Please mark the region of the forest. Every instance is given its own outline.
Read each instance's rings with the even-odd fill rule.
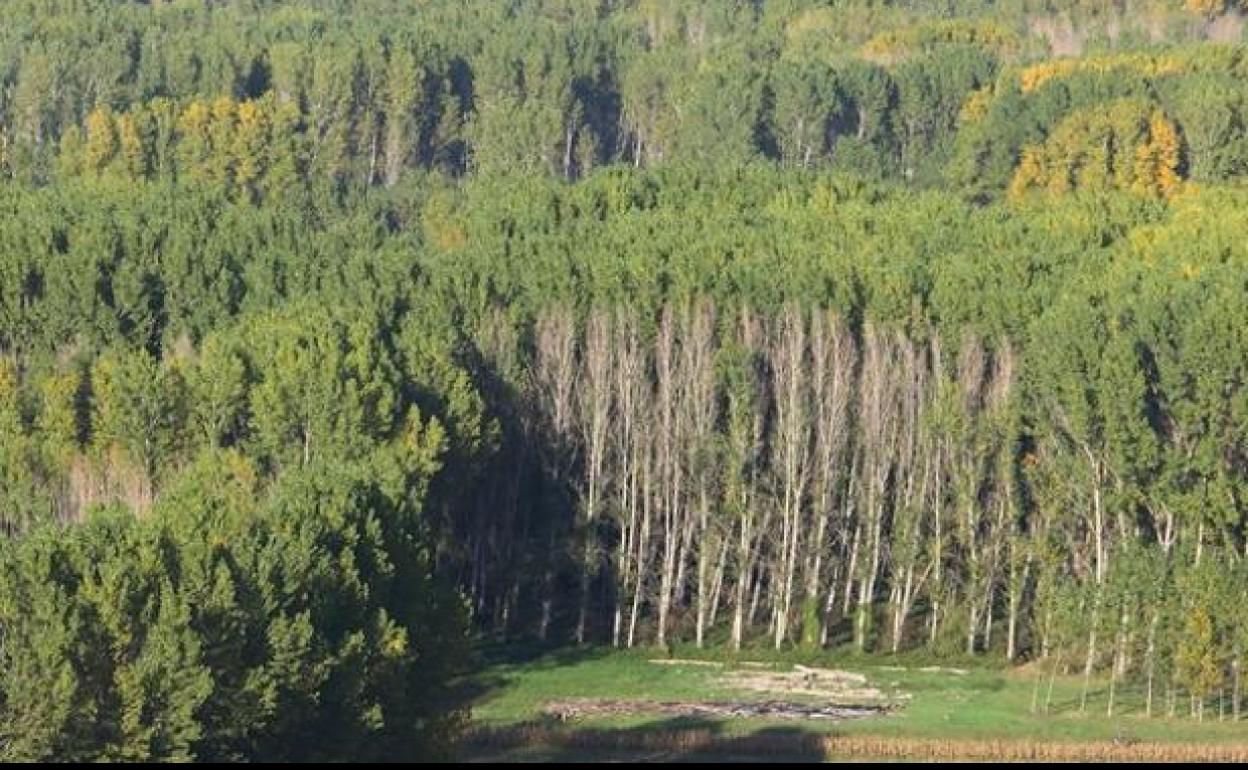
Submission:
[[[0,760],[371,760],[444,756],[466,720],[454,683],[473,667],[470,638],[630,647],[857,651],[991,659],[1107,681],[1143,689],[1150,717],[1241,713],[1248,651],[1248,351],[1248,4],[1232,0],[8,0],[0,33]]]

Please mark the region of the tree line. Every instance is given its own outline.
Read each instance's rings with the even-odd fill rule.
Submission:
[[[731,163],[762,157],[781,164],[829,166],[977,194],[1002,194],[1022,149],[1042,143],[1062,120],[1111,98],[1142,100],[1178,126],[1187,142],[1177,173],[1201,180],[1222,180],[1241,172],[1245,161],[1244,80],[1238,14],[1229,4],[1188,11],[1181,2],[1068,3],[1056,9],[1030,3],[965,3],[943,10],[862,0],[797,0],[760,4],[693,3],[674,8],[651,2],[570,3],[563,0],[406,4],[375,0],[351,14],[334,2],[112,3],[95,0],[49,7],[20,3],[0,51],[0,169],[15,178],[43,183],[56,175],[95,174],[107,167],[129,179],[178,174],[227,178],[239,195],[254,195],[304,180],[348,186],[393,186],[406,174],[432,169],[455,176],[539,171],[572,180],[611,164]]]
[[[617,646],[687,642],[741,649],[745,640],[814,649],[837,643],[893,652],[921,647],[943,654],[992,652],[1012,661],[1024,653],[1056,672],[1064,665],[1110,674],[1109,714],[1114,710],[1113,687],[1127,680],[1145,686],[1148,712],[1173,714],[1181,691],[1197,716],[1212,696],[1239,713],[1244,620],[1222,604],[1236,594],[1245,545],[1242,508],[1210,494],[1239,500],[1244,470],[1233,459],[1244,356],[1223,363],[1165,360],[1157,342],[1104,340],[1100,374],[1040,362],[1055,351],[1017,350],[1009,339],[986,340],[970,331],[951,343],[930,327],[907,332],[866,322],[857,328],[826,310],[788,306],[771,316],[696,300],[664,308],[655,324],[642,323],[626,308],[594,309],[581,321],[555,309],[537,319],[528,386],[533,430],[545,448],[533,463],[570,498],[563,585],[549,573],[533,588],[535,633],[550,634],[552,605],[561,600],[575,639],[608,638]],[[1189,434],[1176,426],[1193,395],[1183,378],[1196,371],[1211,381],[1201,416],[1225,415],[1228,422]],[[479,608],[500,601],[495,619],[506,623],[524,589],[513,571],[493,587],[476,577],[470,584]],[[1209,442],[1221,456],[1197,461],[1192,440]],[[1098,382],[1099,401],[1085,401],[1088,375]],[[1146,380],[1150,359],[1163,379]]]

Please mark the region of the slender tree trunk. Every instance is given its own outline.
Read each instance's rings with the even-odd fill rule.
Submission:
[[[806,376],[809,365],[805,321],[801,312],[791,304],[782,311],[771,352],[773,379],[772,384],[776,414],[774,443],[779,475],[777,483],[781,491],[781,543],[778,568],[780,586],[775,608],[774,647],[780,649],[788,634],[802,525],[802,512],[809,470],[809,451],[811,439],[810,394]]]
[[[552,619],[553,603],[554,577],[553,570],[549,566],[544,573],[543,586],[543,596],[541,602],[541,611],[539,625],[539,641],[547,642]]]
[[[714,547],[708,540],[709,530],[708,520],[709,512],[709,503],[704,489],[700,499],[699,528],[701,535],[699,539],[697,550],[697,586],[696,609],[696,631],[695,635],[697,648],[701,649],[704,644],[704,637],[709,611],[708,582],[709,577],[708,573],[709,563]]]
[[[891,651],[895,654],[899,652],[904,631],[905,619],[911,604],[914,586],[914,572],[912,564],[906,568],[903,587],[898,591],[899,596],[896,604],[894,613]]]
[[[581,558],[580,590],[575,638],[578,644],[585,643],[591,582],[597,573],[597,528],[608,455],[612,410],[612,369],[615,364],[611,350],[611,326],[607,312],[594,309],[588,320],[577,380],[580,384],[577,394],[585,483],[583,534],[584,543]]]
[[[1043,668],[1038,660],[1035,663],[1035,675],[1029,713],[1034,715],[1038,713],[1039,699],[1039,694],[1043,678]]]
[[[730,549],[728,541],[724,538],[719,538],[718,554],[714,576],[712,580],[711,601],[707,623],[708,629],[713,628],[717,621],[722,594],[727,561],[727,555]]]
[[[1240,721],[1241,698],[1241,660],[1237,652],[1232,662],[1232,719],[1236,722]]]
[[[672,311],[669,307],[664,311],[655,345],[655,365],[657,378],[656,407],[659,415],[656,420],[657,446],[656,467],[662,492],[662,510],[659,515],[664,528],[661,534],[662,557],[658,602],[658,626],[656,630],[656,641],[661,646],[666,646],[670,607],[675,586],[678,549],[682,534],[679,526],[680,478],[677,456],[677,398],[675,376],[675,322]]]
[[[1153,707],[1156,655],[1156,632],[1159,620],[1159,612],[1154,609],[1149,627],[1146,655],[1147,682],[1146,689],[1146,717],[1152,717]]]
[[[1090,686],[1090,682],[1095,660],[1097,639],[1097,630],[1094,626],[1089,635],[1088,646],[1084,669],[1083,684],[1080,701],[1080,713],[1085,713]],[[1098,611],[1094,611],[1093,623],[1097,623],[1097,615],[1099,615],[1099,607]]]
[[[862,527],[860,520],[855,525],[854,533],[851,540],[849,561],[847,570],[842,603],[842,616],[849,619],[856,610],[853,603],[854,591],[854,578],[857,573],[858,560]]]
[[[1044,713],[1050,713],[1051,704],[1055,680],[1061,665],[1061,661],[1063,650],[1059,647],[1050,676],[1044,706]]]
[[[749,585],[750,565],[750,549],[751,535],[749,526],[750,522],[748,517],[743,520],[740,528],[737,553],[739,567],[733,611],[733,618],[731,636],[731,643],[734,651],[740,651],[744,632],[747,591]]]
[[[639,618],[641,602],[644,590],[644,582],[647,565],[644,555],[650,539],[650,506],[648,502],[643,502],[643,514],[641,534],[637,542],[636,570],[634,577],[634,586],[629,616],[627,643],[628,648],[634,647],[636,642],[636,634]]]

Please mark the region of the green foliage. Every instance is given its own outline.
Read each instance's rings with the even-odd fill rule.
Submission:
[[[775,622],[778,584],[798,585],[787,642],[811,653],[836,641],[857,594],[877,638],[893,628],[899,649],[1007,654],[1118,672],[1119,679],[1206,696],[1237,682],[1248,638],[1232,585],[1195,568],[1241,575],[1248,517],[1245,235],[1248,230],[1248,62],[1230,3],[1147,0],[1125,15],[1100,2],[987,2],[582,3],[550,0],[172,3],[12,1],[0,32],[0,463],[0,753],[8,759],[368,759],[412,756],[449,737],[459,714],[441,697],[462,646],[456,584],[480,629],[557,637],[568,623],[567,586],[582,585],[591,637],[604,639],[624,598],[637,598],[639,644],[657,612],[661,546],[671,542],[674,635],[683,636],[705,583],[712,643],[738,600]],[[779,550],[769,529],[740,547],[745,527],[775,527],[773,320],[787,307],[842,319],[846,346],[859,349],[872,329],[894,342],[883,402],[909,404],[878,483],[879,562],[853,561],[865,449],[791,474],[804,529]],[[619,351],[610,347],[606,451],[647,468],[636,490],[607,462],[601,516],[583,522],[585,453],[571,427],[553,437],[538,374],[540,317],[560,307],[571,321],[571,371],[584,372],[588,313],[631,319],[634,351],[654,351],[664,314],[695,302],[715,309],[713,395],[675,418],[705,430],[652,466],[654,424],[621,430]],[[632,517],[673,516],[692,486],[706,527],[673,534]],[[845,368],[844,435],[864,435],[860,361]],[[658,366],[638,352],[640,415],[656,401]],[[798,574],[781,581],[774,563],[785,547]],[[987,371],[1002,375],[992,396],[978,392]],[[769,331],[744,344],[743,318]],[[832,514],[822,542],[804,530]]]
[[[93,411],[91,422],[93,442],[104,452],[117,449],[150,479],[154,479],[157,471],[169,464],[179,445],[185,421],[184,381],[176,368],[158,361],[145,351],[103,356],[96,361],[90,376]]]
[[[243,457],[218,450],[205,453],[153,511],[140,520],[121,512],[103,513],[69,529],[43,527],[4,550],[0,613],[6,641],[0,660],[0,733],[8,760],[314,760],[435,756],[446,749],[459,717],[448,697],[450,679],[461,669],[462,629],[458,605],[431,577],[427,551],[408,500],[392,500],[374,483],[350,468],[318,466],[291,477],[257,499],[251,470]]]

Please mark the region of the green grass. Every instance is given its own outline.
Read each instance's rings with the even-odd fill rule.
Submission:
[[[1124,738],[1140,741],[1227,742],[1248,740],[1248,722],[1217,721],[1217,710],[1207,708],[1203,724],[1188,718],[1143,717],[1143,693],[1120,686],[1116,716],[1105,717],[1107,681],[1094,681],[1085,714],[1079,711],[1082,677],[1058,677],[1054,687],[1051,714],[1031,714],[1034,672],[1023,669],[966,665],[966,675],[917,671],[932,661],[862,657],[823,653],[813,656],[790,654],[770,658],[771,665],[784,669],[797,662],[864,673],[872,684],[888,693],[899,690],[911,696],[900,711],[883,717],[844,722],[744,719],[698,720],[698,724],[710,723],[725,736],[780,729],[913,738],[958,739],[1109,740]],[[569,698],[607,698],[637,700],[700,700],[764,698],[768,696],[731,690],[716,681],[724,669],[690,665],[657,665],[647,661],[666,655],[660,650],[622,651],[589,647],[538,655],[522,662],[495,661],[485,668],[473,710],[474,723],[487,727],[542,721],[541,706],[549,700]],[[635,729],[683,726],[681,719],[639,715],[579,719],[574,726],[601,729]],[[761,654],[743,654],[742,660],[768,660]],[[672,657],[693,658],[691,651],[679,650]]]

